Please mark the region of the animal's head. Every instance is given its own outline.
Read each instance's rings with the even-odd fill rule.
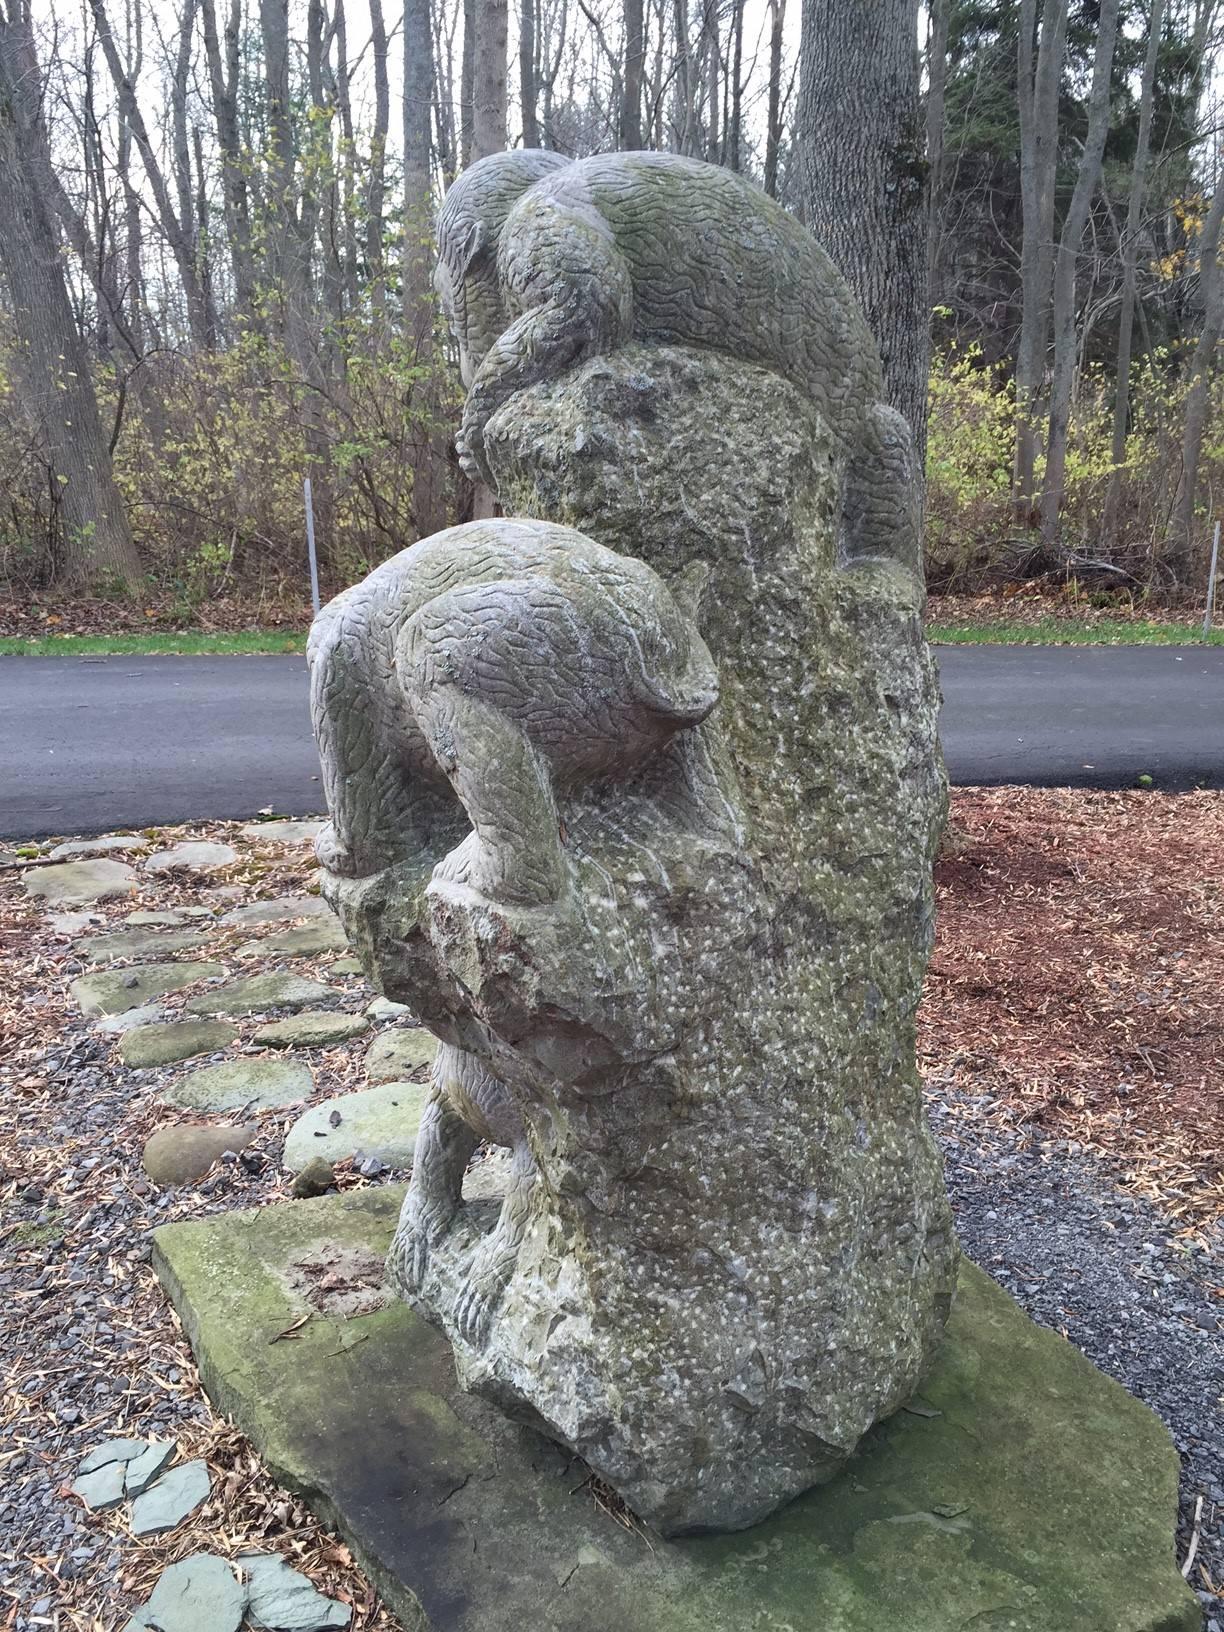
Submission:
[[[465,386],[469,386],[479,363],[509,322],[498,287],[497,256],[500,234],[513,205],[536,181],[571,162],[561,155],[543,150],[525,149],[494,154],[474,163],[448,189],[437,219],[438,260],[434,283],[446,318],[460,348],[460,367]]]

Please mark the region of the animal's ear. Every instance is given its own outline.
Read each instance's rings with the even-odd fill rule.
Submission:
[[[710,574],[709,564],[699,560],[693,560],[670,579],[668,586],[673,598],[685,614],[695,623],[699,621],[701,602]]]

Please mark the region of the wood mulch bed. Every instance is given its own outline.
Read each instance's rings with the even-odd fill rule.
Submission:
[[[33,596],[7,597],[0,589],[0,638],[34,639],[72,635],[109,636],[156,633],[172,630],[225,634],[247,631],[305,632],[310,626],[312,613],[308,594],[304,599],[277,594],[206,598],[188,605],[161,592],[126,598],[96,598],[51,589]]]
[[[1083,1146],[1108,1158],[1118,1182],[1156,1203],[1191,1232],[1224,1218],[1224,793],[1216,791],[1170,796],[1145,793],[1003,788],[955,792],[950,828],[937,869],[939,915],[936,947],[919,1016],[920,1059],[931,1087],[949,1086],[970,1114]]]

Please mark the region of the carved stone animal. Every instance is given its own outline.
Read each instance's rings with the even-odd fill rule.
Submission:
[[[324,608],[312,627],[308,648],[314,721],[331,821],[316,843],[320,860],[331,873],[361,877],[455,837],[456,798],[473,832],[442,861],[440,871],[495,899],[537,904],[558,898],[567,882],[556,794],[596,779],[632,771],[678,731],[703,721],[717,702],[717,672],[694,624],[658,576],[642,562],[616,554],[567,527],[536,521],[493,520],[453,527],[402,551]]]
[[[740,175],[699,161],[658,153],[609,153],[573,162],[551,152],[528,150],[492,155],[469,168],[449,189],[438,218],[438,293],[459,345],[463,383],[469,388],[459,449],[468,472],[496,485],[484,453],[484,425],[512,395],[632,338],[711,348],[778,372],[815,403],[828,429],[842,480],[841,561],[892,557],[916,569],[920,559],[921,490],[910,430],[899,413],[885,405],[878,352],[853,295],[828,255],[800,223]]]

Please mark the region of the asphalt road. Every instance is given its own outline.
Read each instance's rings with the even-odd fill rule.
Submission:
[[[293,816],[318,813],[321,805],[318,765],[310,731],[305,660],[300,657],[218,657],[0,658],[0,837],[11,839],[106,831],[121,827],[252,816],[265,806]],[[945,697],[942,731],[950,775],[959,784],[1130,786],[1145,772],[1163,789],[1224,785],[1224,649],[951,647],[939,650]]]

